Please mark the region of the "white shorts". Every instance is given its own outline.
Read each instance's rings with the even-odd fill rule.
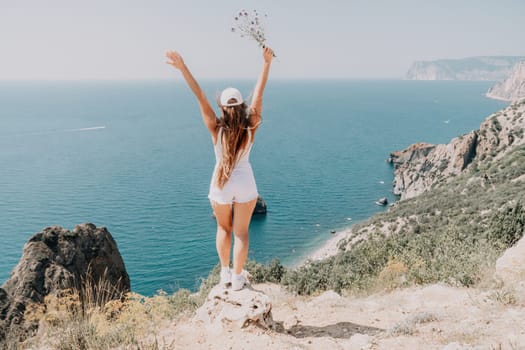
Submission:
[[[258,193],[256,184],[252,169],[249,163],[246,163],[241,166],[236,166],[227,182],[225,184],[222,189],[218,188],[215,182],[215,178],[217,167],[215,169],[212,178],[208,198],[213,201],[219,204],[246,203],[258,198]]]

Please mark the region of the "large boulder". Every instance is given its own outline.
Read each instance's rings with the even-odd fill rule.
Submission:
[[[270,298],[265,294],[250,287],[246,287],[239,291],[234,291],[221,285],[216,285],[210,292],[205,302],[197,311],[193,321],[201,323],[213,333],[219,333],[225,329],[236,328],[243,328],[251,325],[255,325],[265,328],[270,328],[274,326],[274,323],[271,312],[272,304]]]
[[[79,224],[71,231],[58,226],[49,227],[31,237],[24,247],[22,256],[18,264],[0,290],[0,345],[7,337],[9,331],[15,330],[24,337],[37,329],[37,322],[25,322],[23,316],[28,305],[33,303],[40,304],[44,303],[46,296],[59,293],[66,290],[74,290],[78,292],[81,299],[88,293],[92,298],[99,285],[110,286],[104,290],[106,300],[120,297],[130,290],[130,280],[116,243],[105,227],[97,228],[94,224]]]

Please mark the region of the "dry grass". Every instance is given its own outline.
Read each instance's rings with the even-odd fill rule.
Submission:
[[[101,306],[95,306],[83,309],[78,292],[74,291],[69,291],[60,296],[51,296],[46,299],[45,307],[39,308],[38,312],[33,312],[32,316],[40,319],[39,334],[25,344],[30,348],[49,348],[61,350],[72,349],[86,350],[91,349],[173,349],[175,344],[166,342],[157,334],[159,330],[167,327],[192,309],[191,295],[185,290],[169,296],[162,292],[150,297],[146,297],[133,293],[128,293],[120,300],[112,300]]]
[[[515,305],[518,303],[518,299],[515,291],[507,287],[503,287],[498,289],[493,290],[489,296],[490,299],[502,305],[506,306]]]
[[[56,295],[47,296],[44,304],[36,304],[27,310],[26,318],[40,322],[38,335],[21,345],[21,348],[40,349],[74,350],[107,349],[174,349],[174,343],[167,342],[158,335],[159,330],[165,328],[197,307],[199,302],[198,297],[187,290],[181,290],[171,296],[162,291],[151,297],[147,297],[134,293],[121,294],[105,278],[95,281],[89,275],[82,280],[80,289],[72,289],[63,291]]]
[[[82,307],[83,312],[103,307],[110,301],[123,299],[124,294],[119,287],[121,286],[121,280],[118,280],[114,285],[108,277],[108,268],[106,267],[101,277],[96,280],[92,272],[92,267],[88,265],[87,273],[81,278],[80,287],[78,291],[79,301]]]
[[[423,324],[438,321],[439,317],[433,313],[425,312],[421,312],[403,321],[398,323],[388,330],[388,334],[392,336],[405,335],[414,335],[417,331],[417,326]]]
[[[378,276],[377,283],[380,289],[384,289],[390,291],[394,289],[399,288],[407,284],[407,277],[408,267],[403,262],[396,258],[391,258],[383,269]]]

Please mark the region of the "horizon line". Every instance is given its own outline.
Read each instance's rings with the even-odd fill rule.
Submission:
[[[169,81],[182,82],[182,78],[178,77],[171,77],[167,78],[81,78],[59,79],[0,79],[0,83],[12,83],[35,82],[128,82],[151,81],[161,81],[165,82]],[[298,80],[303,81],[307,80],[314,81],[333,81],[354,80],[358,81],[361,80],[392,80],[401,81],[405,80],[410,81],[419,81],[415,79],[407,79],[404,77],[275,77],[268,80],[277,81],[294,81]],[[256,77],[252,78],[244,77],[210,77],[206,78],[200,78],[199,81],[222,81],[226,80],[239,81],[255,81]],[[440,81],[438,80],[428,80],[431,81]],[[422,82],[426,80],[418,80]]]

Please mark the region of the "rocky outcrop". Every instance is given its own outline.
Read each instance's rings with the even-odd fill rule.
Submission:
[[[71,232],[59,226],[49,227],[31,237],[24,247],[22,256],[18,264],[0,290],[0,344],[5,340],[9,332],[16,331],[22,338],[36,330],[38,324],[24,320],[24,313],[30,304],[40,304],[44,303],[46,296],[72,289],[78,292],[81,299],[88,293],[92,295],[97,293],[96,287],[103,283],[111,288],[104,290],[106,300],[119,297],[130,290],[130,280],[115,241],[105,227],[98,228],[92,224],[77,225]]]
[[[481,162],[487,158],[498,159],[504,156],[511,148],[525,143],[525,100],[523,100],[495,113],[486,119],[481,125],[479,131],[479,141],[476,149],[477,157]]]
[[[392,161],[395,167],[394,194],[400,195],[402,199],[413,197],[418,195],[423,192],[437,182],[450,176],[457,175],[468,166],[474,157],[478,136],[474,131],[466,135],[454,139],[448,144],[435,145],[425,144],[416,144],[411,146],[407,149],[399,152],[395,152],[391,154]]]
[[[498,83],[494,86],[490,88],[486,95],[488,97],[508,101],[518,101],[525,98],[525,61],[522,61],[516,64],[510,75],[503,81]]]
[[[498,159],[514,146],[525,144],[525,101],[514,104],[501,111],[497,112],[490,116],[481,124],[480,129],[453,139],[447,144],[434,145],[422,143],[411,145],[407,149],[391,153],[390,160],[394,165],[394,172],[393,191],[403,199],[414,197],[437,185],[444,183],[453,176],[460,174],[468,168],[470,164],[488,159]]]
[[[274,324],[271,312],[272,306],[270,298],[265,294],[250,287],[246,287],[239,291],[234,291],[221,285],[216,285],[210,292],[205,302],[197,311],[193,321],[202,324],[212,332],[219,332],[225,328],[243,328],[251,325],[255,325],[265,328],[271,328]]]
[[[505,79],[509,76],[515,64],[521,60],[525,60],[525,57],[519,56],[482,56],[480,57],[472,57],[461,59],[446,59],[430,61],[417,61],[412,64],[406,75],[406,79],[411,80],[490,80],[497,81]]]

